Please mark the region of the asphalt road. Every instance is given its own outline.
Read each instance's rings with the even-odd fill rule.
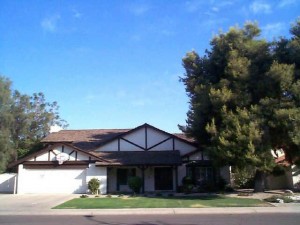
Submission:
[[[269,213],[256,213],[254,214],[206,214],[196,215],[192,214],[188,215],[94,215],[61,215],[29,216],[31,215],[16,216],[10,215],[11,216],[0,215],[0,225],[67,225],[284,225],[300,225],[300,213],[279,213],[275,214]]]

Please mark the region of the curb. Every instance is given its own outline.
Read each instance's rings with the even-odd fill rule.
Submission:
[[[102,215],[169,215],[197,214],[252,214],[277,213],[300,213],[300,207],[242,207],[238,208],[230,207],[228,208],[197,208],[193,209],[189,208],[171,208],[139,209],[55,209],[36,211],[6,211],[0,211],[0,215],[61,215],[81,215],[85,216]]]

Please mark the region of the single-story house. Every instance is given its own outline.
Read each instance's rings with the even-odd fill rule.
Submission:
[[[131,176],[140,176],[143,182],[142,192],[169,191],[176,191],[182,184],[183,177],[190,176],[196,184],[200,185],[205,182],[216,183],[222,177],[229,182],[230,176],[228,167],[220,168],[214,168],[212,162],[193,140],[188,138],[183,134],[171,134],[148,124],[144,124],[133,129],[104,129],[82,130],[63,130],[50,134],[41,141],[44,145],[43,149],[13,163],[9,166],[17,168],[17,178],[16,193],[88,193],[87,182],[94,177],[100,180],[100,194],[130,191],[127,179]]]

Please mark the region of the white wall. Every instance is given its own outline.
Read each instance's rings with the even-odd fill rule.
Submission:
[[[35,160],[33,157],[30,161],[48,161],[48,156],[51,162],[52,161],[56,161],[56,155],[54,154],[58,154],[62,152],[63,147],[62,146],[64,145],[58,145],[52,150],[54,151],[50,151],[50,158],[48,152],[46,152],[42,154],[37,156]],[[64,153],[65,153],[70,155],[69,160],[70,161],[75,161],[76,154],[76,150],[75,152],[74,149],[68,146],[64,146]],[[89,160],[89,156],[86,155],[81,153],[82,152],[77,151],[77,161],[85,160]]]
[[[300,190],[300,168],[295,165],[294,164],[291,168],[292,174],[293,187],[299,190]]]
[[[190,144],[188,144],[184,142],[177,139],[175,139],[175,150],[179,150],[182,156],[183,155],[184,155],[194,151],[197,149],[196,147]]]
[[[230,166],[223,166],[225,167],[221,167],[220,170],[220,176],[228,183],[226,184],[231,184],[231,171]]]
[[[17,174],[13,173],[3,173],[5,174],[0,174],[0,193],[15,193],[15,187],[17,176]]]
[[[118,147],[120,146],[120,151],[144,151],[143,147],[144,148],[151,148],[150,151],[159,151],[174,150],[179,150],[182,156],[183,155],[194,151],[198,148],[179,139],[175,138],[173,145],[173,136],[169,134],[163,132],[149,127],[143,127],[131,133],[122,137],[119,141],[115,140],[104,145],[94,151],[118,151]],[[147,141],[146,138],[146,133],[147,135]],[[130,142],[135,144],[128,143]]]
[[[95,164],[90,164],[88,169],[87,170],[87,174],[86,179],[87,183],[93,178],[95,178],[99,180],[100,182],[100,193],[98,194],[106,194],[107,192],[107,168],[105,167],[96,167]]]
[[[180,166],[178,166],[178,185],[182,185],[182,181],[183,177],[187,176],[186,175],[186,166],[184,165]]]
[[[86,178],[86,169],[25,169],[21,163],[19,167],[17,187],[17,194],[28,193],[86,193],[87,189]]]

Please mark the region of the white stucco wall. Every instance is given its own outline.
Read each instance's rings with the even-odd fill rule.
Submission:
[[[35,159],[33,158],[28,161],[48,161],[48,157],[50,160],[51,161],[56,161],[56,155],[54,154],[58,154],[62,152],[63,147],[62,146],[64,145],[57,145],[53,150],[53,151],[42,153],[44,154],[38,155]],[[75,161],[76,154],[76,150],[75,152],[74,149],[68,146],[64,146],[64,153],[69,154],[69,161]],[[86,160],[90,159],[89,158],[87,155],[80,153],[82,152],[77,151],[77,161]]]
[[[179,150],[182,156],[183,155],[184,155],[194,151],[197,149],[195,146],[191,145],[177,139],[175,139],[175,150]]]
[[[86,193],[87,188],[86,181],[86,169],[25,169],[21,163],[18,169],[19,169],[17,185],[17,194],[30,193]]]
[[[13,173],[3,173],[5,174],[0,174],[0,193],[15,193],[16,189],[15,191],[16,185],[15,187],[17,176],[17,174]]]
[[[221,178],[223,178],[225,180],[227,184],[231,184],[231,171],[230,166],[223,166],[225,167],[221,167],[220,170],[220,174]]]
[[[178,185],[182,185],[182,181],[183,177],[187,176],[186,175],[186,166],[184,165],[180,166],[178,166]]]
[[[170,137],[171,136],[164,133],[158,131],[151,128],[148,128],[147,131],[147,137],[148,137],[147,141],[148,147],[149,147],[153,146],[158,143],[161,142]]]
[[[198,151],[200,152],[196,152],[190,156],[189,155],[189,160],[202,160],[202,152]]]
[[[297,189],[298,190],[300,190],[300,168],[295,165],[292,165],[291,168],[293,187]]]
[[[87,184],[92,178],[95,178],[99,180],[100,182],[100,191],[99,189],[100,193],[98,194],[106,194],[107,192],[107,168],[105,167],[96,167],[95,164],[90,164],[88,169],[87,167],[86,180]]]
[[[115,140],[104,145],[94,151],[118,151],[119,146],[121,151],[144,151],[143,147],[144,148],[150,148],[150,151],[159,151],[174,150],[179,150],[182,155],[189,153],[196,150],[196,147],[181,140],[176,137],[173,144],[173,136],[170,134],[168,134],[150,127],[143,127],[129,134],[124,136],[119,140]],[[139,146],[135,146],[135,144]]]

